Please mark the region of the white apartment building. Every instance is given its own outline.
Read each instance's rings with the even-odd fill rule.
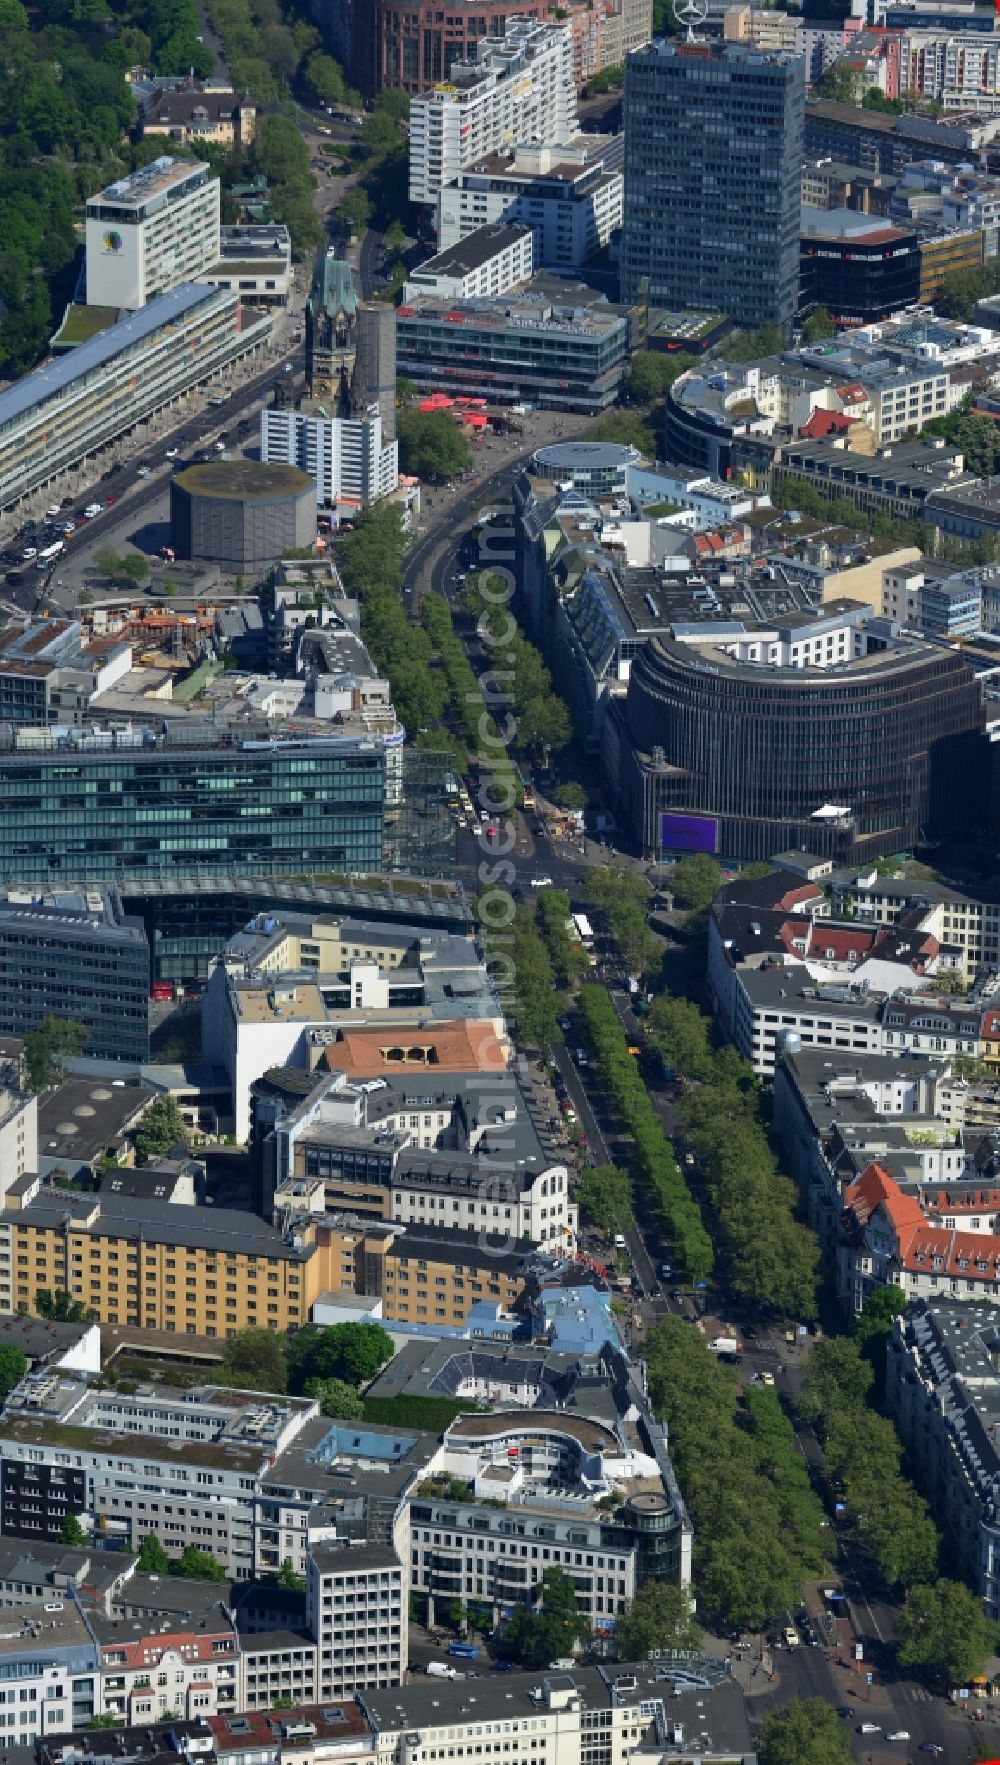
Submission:
[[[899,79],[899,96],[927,98],[942,104],[945,109],[980,110],[985,114],[995,112],[1000,94],[1000,41],[992,33],[966,32],[955,33],[922,29],[905,33],[900,44]]]
[[[38,1171],[37,1097],[0,1087],[0,1196],[6,1195],[9,1188],[28,1172]],[[0,1312],[12,1312],[14,1308],[10,1301],[9,1270],[7,1292],[3,1291],[3,1270],[0,1266]]]
[[[432,1765],[444,1759],[455,1765],[479,1765],[501,1757],[510,1765],[645,1765],[668,1758],[678,1764],[733,1765],[755,1758],[739,1688],[725,1667],[700,1655],[627,1666],[608,1662],[597,1668],[574,1666],[571,1671],[544,1669],[451,1684],[424,1678],[385,1693],[361,1693],[358,1700],[375,1733],[377,1765]]]
[[[86,207],[86,275],[88,304],[130,310],[141,308],[154,297],[215,267],[220,261],[220,183],[204,162],[191,163],[164,156],[88,200]]]
[[[505,222],[530,227],[534,238],[535,268],[577,268],[607,246],[622,222],[623,180],[620,137],[580,136],[560,143],[522,145],[494,153],[470,165],[441,189],[438,197],[437,230],[439,249],[445,251],[484,226]]]
[[[321,1701],[350,1696],[357,1690],[401,1685],[408,1658],[408,1575],[395,1551],[389,1545],[316,1543],[310,1551],[307,1570],[306,1619],[309,1632],[316,1640],[318,1659],[318,1695]]]
[[[261,412],[260,427],[261,459],[267,463],[280,462],[298,466],[315,479],[317,507],[350,515],[374,500],[392,493],[398,487],[398,442],[384,441],[381,416],[377,404],[361,415],[343,418],[328,415],[324,408],[313,403],[307,409],[267,408]]]
[[[170,1711],[189,1719],[243,1709],[240,1694],[239,1644],[233,1621],[221,1601],[210,1613],[200,1613],[197,1622],[186,1616],[132,1618],[94,1613],[88,1620],[101,1648],[101,1699],[103,1715],[115,1717],[122,1727],[142,1725],[164,1720]]]
[[[8,1398],[0,1431],[0,1529],[6,1536],[55,1539],[67,1511],[82,1517],[104,1539],[137,1549],[147,1532],[155,1531],[171,1555],[191,1546],[211,1551],[234,1579],[249,1579],[255,1572],[254,1530],[257,1478],[319,1412],[311,1400],[258,1398],[205,1386],[184,1393],[164,1388],[153,1397],[99,1391],[62,1370],[29,1374]]]
[[[410,115],[410,200],[433,203],[444,185],[453,181],[464,167],[502,148],[525,142],[545,143],[566,140],[577,128],[572,39],[569,26],[514,18],[502,38],[485,38],[478,44],[475,61],[454,62],[449,80],[412,100]]]
[[[44,1607],[28,1606],[5,1611],[0,1643],[0,1726],[4,1731],[4,1750],[77,1726],[84,1727],[100,1710],[100,1654],[92,1627],[74,1600],[50,1600]]]
[[[421,294],[452,301],[484,296],[499,296],[529,279],[534,267],[532,231],[523,225],[500,223],[482,225],[467,235],[458,243],[439,252],[412,272],[404,287],[403,300],[407,303]]]

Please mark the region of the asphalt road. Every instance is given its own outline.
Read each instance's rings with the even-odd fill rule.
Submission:
[[[377,269],[384,255],[385,243],[383,235],[370,228],[362,238],[358,259],[362,298],[367,301],[373,298],[375,290]]]
[[[258,432],[258,415],[246,416],[247,406],[258,405],[284,373],[285,362],[293,360],[301,348],[296,344],[279,357],[271,357],[258,375],[232,391],[221,405],[210,405],[184,419],[177,433],[163,435],[150,445],[146,459],[140,452],[77,493],[73,507],[113,494],[116,503],[86,525],[48,574],[38,572],[34,582],[28,569],[23,585],[4,584],[2,597],[24,612],[61,609],[74,605],[83,569],[99,548],[124,542],[125,535],[143,525],[163,498],[173,469],[187,463],[209,437],[223,431],[232,444],[244,443]],[[180,455],[167,472],[162,471],[167,446],[180,449]],[[20,523],[16,510],[4,517],[4,532],[8,534]],[[142,480],[138,469],[144,464],[155,467],[153,476]],[[53,502],[59,487],[53,487]]]

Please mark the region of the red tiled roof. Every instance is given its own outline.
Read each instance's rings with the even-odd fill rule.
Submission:
[[[927,1218],[918,1198],[904,1194],[882,1166],[874,1162],[846,1192],[845,1202],[858,1224],[864,1227],[878,1210],[883,1209],[895,1233],[899,1263],[904,1270],[991,1281],[1000,1278],[1000,1235],[963,1231],[938,1225]]]
[[[818,409],[813,411],[808,421],[800,430],[801,439],[821,439],[833,433],[839,434],[844,433],[851,427],[857,425],[858,420],[843,413]]]

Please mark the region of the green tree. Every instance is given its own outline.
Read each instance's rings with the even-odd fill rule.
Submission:
[[[63,1520],[60,1535],[63,1543],[68,1546],[77,1548],[85,1546],[88,1542],[88,1535],[77,1516],[71,1513],[67,1513]]]
[[[840,1722],[832,1705],[819,1697],[791,1702],[784,1710],[770,1713],[764,1720],[759,1743],[761,1765],[851,1765],[852,1755],[850,1738]]]
[[[423,480],[438,483],[455,477],[468,468],[471,456],[468,442],[451,415],[442,411],[423,412],[418,409],[409,408],[400,412],[397,421],[401,469]]]
[[[307,1326],[290,1339],[288,1344],[289,1382],[293,1389],[302,1390],[306,1379],[341,1380],[355,1387],[370,1383],[394,1353],[392,1338],[380,1325],[364,1322],[348,1322],[325,1328]]]
[[[398,257],[405,249],[407,241],[406,231],[398,220],[393,220],[385,232],[385,246],[387,254],[391,257]]]
[[[24,1038],[24,1052],[27,1082],[32,1090],[39,1091],[63,1079],[66,1059],[83,1054],[89,1040],[88,1027],[76,1020],[45,1014],[39,1028],[28,1032]]]
[[[872,1386],[873,1376],[871,1367],[861,1356],[860,1348],[856,1340],[840,1337],[818,1340],[810,1350],[797,1403],[798,1412],[803,1419],[814,1424],[827,1421],[838,1412],[863,1409]]]
[[[188,1137],[176,1098],[165,1095],[154,1100],[142,1116],[135,1135],[136,1156],[139,1164],[144,1165],[172,1152],[177,1145],[186,1148]]]
[[[125,587],[134,586],[146,580],[150,573],[151,567],[148,559],[136,551],[120,554],[109,547],[102,547],[95,554],[94,561],[98,570],[115,585]]]
[[[508,1622],[504,1642],[505,1649],[526,1666],[533,1666],[571,1653],[576,1642],[585,1640],[589,1635],[589,1626],[584,1615],[579,1609],[573,1580],[559,1567],[544,1570],[541,1584],[534,1591],[535,1606],[518,1605]]]
[[[281,1339],[271,1330],[261,1327],[248,1327],[227,1340],[220,1371],[223,1382],[233,1387],[252,1391],[282,1393],[287,1389],[288,1371]]]
[[[876,1391],[880,1392],[884,1389],[887,1351],[895,1317],[905,1309],[907,1301],[902,1289],[894,1285],[886,1285],[875,1290],[868,1298],[863,1312],[854,1325],[854,1339],[874,1370]]]
[[[580,1173],[576,1190],[576,1200],[587,1219],[608,1235],[626,1232],[634,1224],[632,1180],[627,1172],[610,1165],[585,1167]]]
[[[625,384],[629,397],[639,403],[649,403],[663,396],[678,377],[696,366],[696,358],[683,352],[669,355],[641,348],[632,355],[625,379]]]
[[[0,1404],[4,1401],[9,1394],[27,1373],[28,1361],[24,1353],[17,1347],[4,1345],[0,1347]]]
[[[647,458],[655,458],[657,453],[656,433],[651,426],[644,422],[638,413],[626,410],[610,410],[601,415],[586,432],[588,439],[603,440],[614,444],[634,447]]]
[[[571,779],[557,787],[553,794],[553,799],[561,808],[574,811],[586,809],[588,799],[587,789],[575,779]]]
[[[304,1590],[306,1585],[305,1577],[296,1570],[290,1559],[286,1558],[282,1563],[277,1575],[277,1585],[284,1590],[300,1592]]]
[[[618,1620],[617,1639],[620,1652],[625,1659],[644,1660],[654,1650],[661,1649],[694,1652],[701,1647],[702,1631],[693,1614],[689,1590],[670,1583],[647,1580],[640,1587],[626,1613]]]
[[[157,1575],[168,1575],[171,1571],[170,1560],[158,1536],[154,1531],[145,1535],[141,1542],[137,1563],[137,1568],[140,1572]]]
[[[510,968],[513,974],[513,995],[505,998],[504,1009],[512,1015],[517,1027],[519,1041],[529,1048],[540,1048],[561,1038],[558,1021],[560,1008],[552,962],[533,915],[528,908],[518,908],[514,916],[510,954]]]
[[[816,309],[807,317],[802,326],[802,334],[804,341],[810,343],[825,340],[836,336],[836,327],[828,311],[821,307]]]
[[[97,1313],[85,1306],[82,1300],[71,1297],[67,1291],[60,1289],[53,1291],[42,1289],[35,1292],[35,1310],[38,1315],[58,1322],[87,1323],[97,1321]]]
[[[305,66],[304,75],[308,87],[321,102],[339,106],[345,104],[347,88],[342,68],[332,57],[320,50],[310,56]]]
[[[221,1582],[228,1579],[227,1573],[223,1565],[219,1563],[211,1552],[188,1545],[177,1559],[173,1566],[174,1573],[180,1577],[213,1582]]]
[[[896,1656],[901,1666],[923,1668],[936,1679],[943,1690],[967,1684],[982,1672],[988,1658],[996,1651],[1000,1637],[1000,1626],[985,1616],[980,1601],[962,1582],[943,1579],[930,1584],[917,1584],[909,1589],[900,1620],[901,1638]]]
[[[680,859],[674,865],[671,873],[670,884],[675,900],[692,914],[705,912],[723,884],[722,867],[713,859],[704,853],[696,853]]]
[[[269,184],[297,184],[309,190],[315,181],[311,172],[308,146],[298,125],[289,117],[279,113],[266,115],[258,121],[254,142],[254,160],[257,168],[267,179]]]
[[[714,1057],[711,1045],[711,1021],[689,1000],[662,993],[654,1000],[646,1021],[646,1029],[650,1039],[666,1062],[685,1077],[701,1081],[710,1081],[714,1071]]]
[[[780,329],[772,324],[766,324],[753,331],[738,331],[730,334],[725,341],[724,350],[726,360],[735,363],[749,363],[776,353],[784,347],[785,339]]]
[[[843,62],[837,61],[827,68],[815,85],[814,89],[820,96],[854,106],[860,101],[864,76],[861,72],[850,67]]]
[[[354,185],[345,192],[336,210],[337,217],[352,234],[359,236],[367,230],[371,223],[374,211],[371,199],[366,190],[359,185]]]
[[[330,1418],[354,1421],[363,1419],[365,1411],[364,1403],[355,1386],[342,1379],[336,1378],[327,1379],[314,1378],[306,1380],[302,1395],[318,1399],[322,1414]]]

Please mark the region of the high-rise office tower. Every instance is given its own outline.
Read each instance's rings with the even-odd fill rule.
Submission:
[[[650,306],[724,311],[745,328],[772,322],[787,331],[797,311],[799,268],[800,184],[804,118],[804,62],[791,54],[762,52],[741,44],[664,39],[637,51],[627,58],[624,103],[625,154],[622,292],[625,301],[637,301],[647,283]]]

